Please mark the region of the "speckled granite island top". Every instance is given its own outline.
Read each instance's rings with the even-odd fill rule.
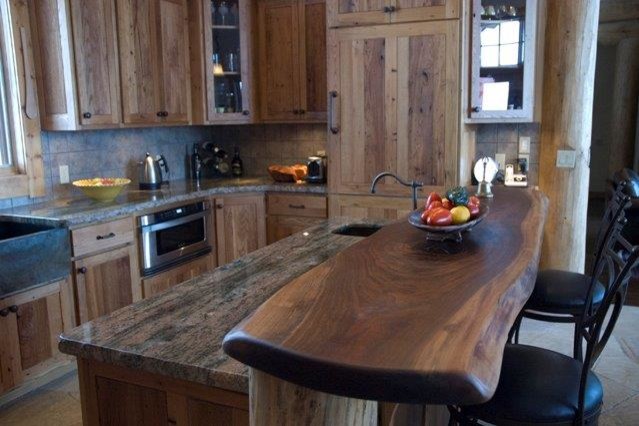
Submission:
[[[85,197],[57,200],[14,208],[0,211],[0,215],[5,214],[53,219],[65,221],[69,226],[76,226],[108,220],[127,215],[150,210],[168,204],[193,200],[218,194],[226,194],[256,192],[282,192],[326,194],[326,185],[319,185],[287,183],[277,183],[268,177],[256,177],[254,178],[231,178],[202,180],[199,186],[189,180],[183,180],[173,181],[168,185],[157,191],[139,191],[136,186],[130,185],[114,202],[104,203],[95,202]]]
[[[248,393],[248,371],[246,366],[228,357],[222,350],[222,340],[226,333],[255,310],[278,290],[296,278],[350,246],[362,240],[362,238],[332,234],[334,230],[346,224],[366,221],[347,219],[334,219],[307,230],[308,235],[298,234],[261,249],[206,274],[168,290],[156,296],[139,302],[83,325],[61,336],[60,350],[67,354],[234,391]]]

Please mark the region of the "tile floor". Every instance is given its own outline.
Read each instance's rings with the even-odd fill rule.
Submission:
[[[601,426],[639,425],[639,326],[639,307],[626,306],[624,309],[614,334],[594,369],[602,381],[605,389],[604,409],[599,422]],[[10,405],[0,409],[0,426],[72,426],[81,425],[80,403],[77,376],[72,373],[24,397]],[[522,343],[534,344],[559,351],[571,355],[571,329],[567,326],[525,320],[522,329],[521,339]]]

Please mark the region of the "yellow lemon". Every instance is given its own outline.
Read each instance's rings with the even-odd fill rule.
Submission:
[[[466,223],[470,218],[470,213],[469,209],[465,206],[458,206],[453,208],[452,208],[451,212],[453,221],[453,224],[458,225]]]

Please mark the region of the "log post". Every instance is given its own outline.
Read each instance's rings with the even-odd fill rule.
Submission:
[[[555,268],[580,272],[584,270],[589,177],[589,156],[590,150],[594,84],[599,8],[599,0],[548,0],[547,5],[547,21],[545,37],[545,55],[543,77],[542,120],[541,125],[539,187],[550,199],[542,249],[541,268]],[[574,169],[556,167],[557,150],[576,150],[577,161]]]
[[[378,403],[374,401],[368,401],[331,395],[295,385],[250,367],[249,372],[250,426],[295,426],[302,425],[325,426],[378,426]]]
[[[639,38],[626,38],[619,41],[616,53],[616,63],[613,93],[613,107],[612,116],[614,120],[611,127],[610,150],[608,177],[612,177],[615,172],[625,167],[633,167],[635,133],[637,114],[637,102],[639,94]]]

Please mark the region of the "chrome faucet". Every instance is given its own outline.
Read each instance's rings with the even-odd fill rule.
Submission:
[[[414,180],[410,182],[406,181],[394,174],[390,172],[381,172],[373,179],[371,187],[371,193],[375,194],[376,190],[375,189],[377,184],[379,180],[387,176],[391,176],[401,184],[411,188],[412,192],[413,210],[417,210],[417,188],[423,187],[424,185],[423,183]]]

